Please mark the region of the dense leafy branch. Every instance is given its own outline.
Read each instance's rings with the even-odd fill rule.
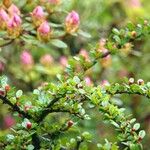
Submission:
[[[149,81],[148,83],[143,85],[139,85],[134,83],[131,85],[123,83],[125,84],[117,84],[119,83],[114,84],[110,87],[107,87],[109,88],[105,91],[113,95],[120,94],[135,94],[144,96],[148,98],[150,98],[150,90]]]
[[[29,95],[25,96],[21,90],[17,91],[13,96],[8,87],[8,83],[2,77],[1,81],[0,98],[4,104],[6,104],[10,106],[13,112],[17,112],[22,115],[21,121],[14,127],[16,130],[16,135],[8,135],[8,144],[13,143],[11,149],[15,149],[15,143],[19,141],[19,146],[25,143],[25,147],[28,143],[32,144],[30,149],[38,150],[43,148],[48,149],[66,149],[69,147],[65,147],[60,143],[60,135],[72,127],[74,123],[71,119],[72,115],[76,118],[81,119],[90,119],[90,115],[86,114],[88,109],[92,109],[89,105],[93,104],[93,109],[97,107],[103,115],[104,119],[114,126],[118,133],[118,143],[114,144],[117,150],[120,143],[125,145],[128,148],[135,147],[142,148],[141,140],[145,137],[145,131],[139,131],[140,125],[139,123],[135,123],[136,119],[132,119],[126,115],[124,108],[120,108],[112,101],[111,96],[118,94],[135,94],[142,95],[150,99],[150,87],[149,83],[145,84],[143,82],[124,84],[113,84],[105,87],[100,86],[96,87],[92,85],[87,85],[83,79],[85,72],[96,64],[100,59],[104,59],[111,55],[118,54],[124,47],[127,43],[129,44],[146,36],[149,35],[150,26],[147,22],[143,21],[139,24],[135,25],[130,23],[123,29],[119,30],[114,28],[111,35],[106,41],[95,46],[87,56],[80,55],[70,59],[67,69],[68,76],[63,77],[62,75],[58,75],[59,80],[56,84],[51,83],[35,90]],[[47,21],[46,22],[45,17],[43,14],[39,23],[38,19],[33,10],[31,17],[35,26],[34,32],[22,29],[22,22],[19,14],[17,19],[13,16],[16,24],[13,28],[6,27],[12,39],[18,38],[21,41],[30,42],[34,44],[39,44],[39,41],[46,43],[53,40],[54,36]],[[69,113],[69,121],[58,128],[56,120],[54,122],[55,129],[53,132],[50,128],[47,128],[45,120],[49,120],[48,116],[53,118],[53,113],[57,112],[64,113]],[[56,39],[64,37],[69,34],[75,33],[79,34],[79,18],[77,13],[73,11],[70,13],[77,17],[72,27],[72,20],[66,21],[65,32],[62,36],[55,37]],[[90,142],[91,137],[86,131],[76,140],[75,145],[70,149],[79,150],[81,145],[85,141]],[[4,43],[0,48],[10,44],[15,40],[11,40],[7,43]],[[33,104],[28,102],[26,107],[26,98],[32,100],[33,95]],[[66,45],[62,41],[58,41],[54,44],[59,46],[59,44]],[[18,99],[23,103],[17,106]],[[42,7],[37,7],[35,13],[38,9],[42,10]],[[47,123],[49,127],[51,124]],[[46,131],[48,134],[44,135]],[[44,140],[48,142],[41,142]],[[9,145],[5,145],[9,147]]]

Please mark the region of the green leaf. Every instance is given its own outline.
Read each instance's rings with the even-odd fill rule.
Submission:
[[[18,90],[16,93],[16,97],[18,98],[22,96],[23,92],[22,90]]]
[[[133,128],[134,130],[138,130],[140,128],[140,124],[139,123],[135,123],[137,124],[134,124]]]
[[[11,141],[15,138],[14,135],[10,134],[7,134],[7,141],[9,142],[13,142]]]
[[[91,35],[88,33],[81,30],[80,31],[79,29],[78,34],[86,38],[91,38]]]
[[[40,91],[38,89],[34,89],[33,94],[38,95],[40,94]]]
[[[137,144],[130,144],[130,150],[141,150],[140,146]]]
[[[119,36],[118,35],[114,35],[113,38],[116,42],[121,43],[121,40]]]
[[[137,120],[134,118],[130,120],[130,124],[132,124]]]
[[[141,130],[139,133],[139,137],[141,137],[143,139],[144,138],[146,134],[144,130]]]
[[[34,148],[34,146],[32,145],[28,145],[27,150],[33,150]]]
[[[7,84],[8,80],[6,76],[2,76],[1,79],[1,86],[4,88]]]
[[[74,76],[74,78],[73,79],[76,84],[79,84],[80,82],[80,80],[78,76]]]
[[[67,48],[67,44],[64,42],[58,39],[53,39],[52,41],[51,39],[51,44],[59,48]]]
[[[83,132],[82,135],[83,139],[87,141],[91,140],[92,139],[92,135],[88,132]]]
[[[117,35],[121,34],[120,33],[118,29],[117,28],[113,28],[112,32],[116,34]]]
[[[112,120],[111,123],[113,125],[117,128],[119,128],[119,126],[116,122]]]

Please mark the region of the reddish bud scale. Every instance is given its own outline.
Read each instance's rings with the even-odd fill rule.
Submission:
[[[134,82],[134,78],[130,78],[129,81],[129,85],[133,84]]]
[[[72,120],[68,121],[67,124],[68,128],[72,127],[74,123]]]
[[[143,79],[139,79],[137,82],[138,85],[144,85],[144,80]]]
[[[31,129],[32,125],[32,123],[31,122],[27,122],[26,124],[26,128],[29,129]]]
[[[23,114],[18,114],[18,118],[19,116],[21,119],[22,115]]]
[[[138,139],[138,143],[139,143],[143,140],[142,139],[140,136]]]
[[[132,132],[135,132],[136,131],[133,127],[132,130]]]
[[[9,89],[11,89],[9,85],[7,85],[5,87],[5,91],[7,92],[11,90]]]
[[[134,39],[137,35],[136,31],[132,31],[131,34]]]
[[[25,112],[29,111],[28,110],[32,108],[32,106],[25,106],[24,109]]]

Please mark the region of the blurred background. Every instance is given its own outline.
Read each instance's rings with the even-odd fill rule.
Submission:
[[[0,49],[0,74],[8,76],[10,84],[15,86],[17,89],[21,89],[28,94],[35,88],[36,88],[45,82],[56,82],[56,74],[63,73],[69,57],[70,56],[90,51],[92,47],[98,43],[100,39],[108,37],[114,27],[120,29],[130,22],[138,23],[139,18],[150,19],[149,11],[150,9],[150,0],[62,0],[61,4],[57,8],[58,12],[55,13],[49,16],[50,21],[53,29],[59,31],[59,33],[63,32],[60,25],[63,23],[68,11],[75,10],[80,14],[80,26],[83,31],[88,32],[91,36],[91,38],[87,38],[80,36],[68,36],[61,38],[68,46],[68,48],[61,48],[46,44],[35,44],[31,42],[22,42],[18,40],[7,46]],[[150,81],[150,39],[146,37],[141,41],[135,42],[133,46],[128,44],[121,53],[115,56],[112,56],[96,64],[86,75],[86,79],[88,83],[92,83],[95,85],[99,85],[104,79],[111,83],[122,81],[122,78],[127,77],[127,78],[134,77],[136,80],[142,78],[145,82]],[[148,99],[137,95],[132,96],[125,95],[123,96],[117,96],[113,98],[114,102],[121,107],[125,107],[127,114],[132,114],[141,124],[142,129],[146,130],[147,134],[143,141],[144,149],[149,149],[150,133],[150,103]],[[91,144],[82,146],[86,149],[97,149],[93,145],[98,142],[103,143],[105,138],[113,142],[116,140],[116,132],[107,122],[103,122],[101,115],[97,111],[89,110],[88,114],[92,115],[92,120],[88,121],[80,121],[78,125],[80,131],[88,131],[94,135],[95,135]],[[0,103],[0,136],[8,132],[10,127],[15,124],[15,120],[12,114],[10,114],[8,108]],[[32,11],[39,1],[35,0],[33,3],[29,0],[14,0],[13,2],[18,6],[23,14]],[[27,55],[32,65],[28,68],[24,67],[21,62],[24,55]],[[48,117],[51,121],[55,118],[60,119],[60,114]],[[64,119],[68,116],[63,115]],[[75,131],[72,132],[76,135]]]

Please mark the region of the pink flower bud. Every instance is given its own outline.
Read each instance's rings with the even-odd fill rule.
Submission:
[[[110,85],[110,83],[106,80],[102,80],[100,85],[104,88],[105,87]]]
[[[20,15],[20,10],[19,9],[16,5],[12,4],[8,9],[9,14],[12,16],[15,14]]]
[[[24,107],[24,111],[27,112],[28,110],[32,109],[33,106],[31,105],[25,105]]]
[[[65,20],[66,28],[67,32],[71,33],[76,32],[76,31],[78,28],[80,23],[80,19],[78,13],[75,11],[73,11],[69,13]]]
[[[13,116],[8,115],[6,117],[5,115],[4,121],[4,125],[7,129],[8,128],[12,127],[15,123],[15,120],[11,117]]]
[[[85,49],[81,49],[79,53],[80,55],[84,57],[86,61],[89,61],[89,57],[88,53]]]
[[[51,65],[53,61],[53,57],[49,54],[45,54],[45,55],[41,57],[40,62],[42,65],[49,66]]]
[[[87,86],[91,86],[92,85],[92,81],[90,77],[85,77],[84,79],[86,83]]]
[[[97,51],[104,54],[108,52],[108,51],[105,47],[106,43],[106,39],[103,38],[99,40],[98,47]]]
[[[8,24],[8,28],[13,28],[17,27],[17,28],[21,26],[22,21],[19,15],[15,14],[14,15],[10,20],[9,19],[7,26]]]
[[[27,69],[32,67],[33,63],[33,60],[32,55],[27,51],[25,50],[21,53],[20,58],[21,64],[26,67],[27,67]]]
[[[44,35],[45,35],[49,34],[51,30],[49,25],[47,21],[44,22],[39,26],[38,31],[40,33]]]
[[[14,38],[18,37],[20,34],[22,30],[21,25],[22,21],[19,15],[15,14],[9,19],[9,21],[7,23],[7,31],[10,36]]]
[[[46,41],[48,41],[49,37],[50,37],[51,29],[47,21],[44,21],[39,27],[37,30],[39,40]]]
[[[9,16],[8,15],[4,9],[0,9],[0,22],[4,22],[3,21],[7,22],[9,20]]]
[[[73,25],[79,25],[80,21],[78,13],[75,11],[71,11],[73,12],[70,12],[66,18],[66,22]]]
[[[32,127],[32,123],[28,121],[26,124],[26,128],[29,129],[33,128]]]
[[[111,66],[112,62],[112,60],[111,55],[107,55],[107,56],[100,60],[101,65],[103,68],[107,68]]]
[[[42,7],[41,6],[38,6],[33,10],[32,14],[31,12],[33,22],[36,27],[39,27],[41,24],[42,23],[45,21],[45,15]]]
[[[65,56],[61,56],[59,61],[62,66],[65,67],[67,66],[68,62],[67,58]]]
[[[99,42],[99,46],[102,47],[104,47],[106,43],[106,39],[102,38],[101,38]]]
[[[21,25],[22,21],[19,15],[15,14],[9,19],[9,21],[7,23],[7,31],[10,36],[14,38],[18,37],[20,34],[22,30]]]
[[[142,7],[141,6],[140,0],[129,0],[130,2],[131,7],[138,8]]]
[[[43,18],[45,16],[44,13],[43,8],[40,6],[37,6],[34,10],[33,9],[32,16],[36,17],[38,19]]]

